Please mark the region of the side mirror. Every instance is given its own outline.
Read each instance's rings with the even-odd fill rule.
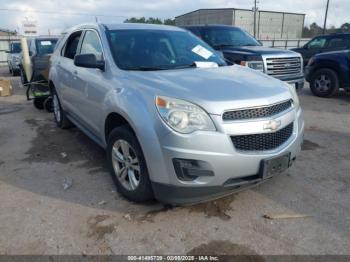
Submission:
[[[95,68],[99,69],[103,71],[105,70],[105,62],[102,60],[97,60],[95,55],[93,54],[79,54],[74,57],[74,64],[79,67],[90,68]]]
[[[8,54],[12,52],[7,50],[6,49],[5,53],[9,53]]]
[[[258,43],[262,46],[263,46],[263,42],[260,40],[258,40]]]
[[[305,44],[303,47],[303,49],[308,49],[308,44]]]

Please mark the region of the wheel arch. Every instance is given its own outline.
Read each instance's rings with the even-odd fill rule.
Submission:
[[[107,116],[104,123],[104,133],[106,144],[108,141],[109,134],[112,132],[113,128],[114,129],[121,126],[128,126],[133,133],[135,134],[135,132],[132,126],[127,119],[120,114],[115,112],[112,112],[107,115]]]

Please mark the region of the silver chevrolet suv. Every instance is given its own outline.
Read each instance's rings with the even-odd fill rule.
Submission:
[[[119,192],[131,201],[142,202],[155,198],[163,203],[176,204],[194,203],[223,196],[248,186],[257,184],[283,172],[291,165],[300,151],[303,139],[304,121],[295,88],[287,84],[255,70],[238,65],[228,66],[218,53],[201,40],[183,29],[168,26],[137,24],[88,24],[69,29],[60,41],[52,57],[49,79],[54,106],[54,114],[57,125],[62,128],[67,128],[74,124],[106,150],[110,171]]]

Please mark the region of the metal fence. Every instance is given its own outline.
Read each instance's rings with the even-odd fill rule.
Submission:
[[[310,39],[302,38],[304,39],[286,39],[268,40],[260,40],[260,42],[264,45],[262,46],[268,47],[284,49],[288,49],[295,48],[303,47]]]
[[[310,39],[279,39],[277,40],[260,40],[260,42],[264,45],[262,46],[268,47],[284,49],[288,49],[300,47],[304,46]],[[9,49],[10,43],[12,41],[16,41],[20,40],[20,36],[0,36],[0,66],[8,65],[7,64],[7,55],[6,51],[10,50]]]

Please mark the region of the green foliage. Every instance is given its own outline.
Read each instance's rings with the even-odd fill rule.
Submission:
[[[303,29],[303,37],[306,38],[312,38],[316,36],[324,34],[323,33],[323,28],[315,23],[314,21],[309,27],[305,26]],[[336,26],[331,26],[331,27],[326,29],[326,34],[339,33],[350,33],[350,23],[345,23],[338,28],[334,27]]]
[[[170,18],[162,20],[159,18],[155,18],[151,17],[147,18],[143,17],[139,18],[132,17],[125,20],[124,23],[139,23],[156,24],[174,25],[175,25],[175,19],[170,19]]]

